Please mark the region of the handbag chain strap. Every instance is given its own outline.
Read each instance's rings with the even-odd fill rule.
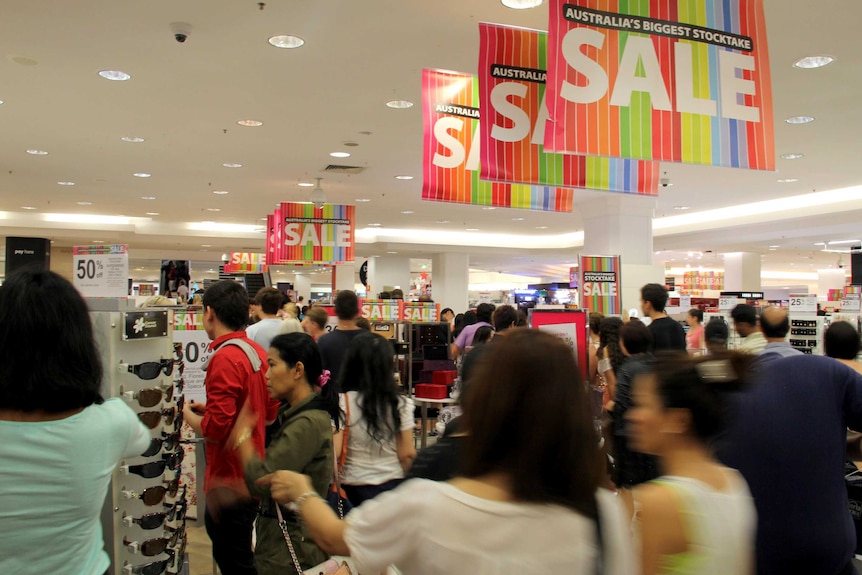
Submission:
[[[333,472],[333,476],[338,504],[338,513],[339,519],[344,520],[343,499],[341,495],[341,491],[339,479],[339,460],[333,449],[333,457],[334,463]],[[349,423],[350,415],[350,407],[348,395],[345,392],[344,396],[346,409],[346,417],[342,439],[342,453],[346,460],[346,452],[348,436],[347,427]]]
[[[280,506],[277,502],[275,506],[279,525],[281,529],[295,567],[298,575],[303,575],[303,570],[298,559],[291,541],[286,521],[283,518]]]

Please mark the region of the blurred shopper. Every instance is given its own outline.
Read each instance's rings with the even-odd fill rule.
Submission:
[[[277,422],[278,430],[274,433],[263,458],[258,457],[249,441],[257,418],[246,409],[238,420],[231,435],[232,442],[239,455],[250,492],[261,499],[256,525],[255,564],[259,575],[279,575],[296,570],[279,524],[275,504],[267,490],[256,485],[255,481],[276,470],[286,469],[309,475],[317,495],[325,496],[333,477],[333,423],[338,433],[341,421],[336,384],[329,381],[329,373],[324,371],[318,347],[308,334],[294,333],[275,337],[268,351],[267,387],[272,399],[281,401]],[[297,514],[281,509],[294,551],[303,569],[308,569],[325,561],[329,557],[310,538],[305,538]]]
[[[614,483],[621,488],[634,486],[656,478],[658,474],[658,465],[655,456],[639,452],[630,446],[627,415],[633,404],[632,391],[634,380],[640,375],[652,371],[655,358],[650,351],[653,345],[651,332],[640,320],[632,319],[621,327],[619,331],[620,346],[626,359],[617,370],[616,383],[616,393],[613,403],[613,434],[612,451],[614,458]]]
[[[645,316],[651,319],[649,327],[653,340],[654,351],[669,350],[686,351],[685,331],[677,321],[667,315],[665,308],[669,298],[666,288],[662,284],[645,284],[641,289],[641,310]]]
[[[409,469],[416,454],[413,442],[414,406],[411,399],[400,394],[393,375],[393,353],[389,340],[364,330],[350,341],[343,363],[339,383],[341,391],[341,411],[347,415],[346,427],[348,431],[346,459],[341,470],[341,483],[352,505],[357,505],[399,485],[403,481],[405,469]]]
[[[150,432],[123,400],[116,398],[104,400],[100,394],[103,372],[87,307],[77,290],[67,280],[48,270],[25,269],[9,274],[0,291],[0,463],[0,574],[41,574],[56,573],[89,575],[107,573],[111,563],[104,549],[101,514],[112,473],[120,459],[139,456],[150,446]]]
[[[495,305],[488,303],[482,303],[478,305],[475,313],[476,317],[476,322],[465,326],[450,347],[451,353],[451,357],[455,359],[464,354],[476,331],[480,327],[484,325],[491,326],[492,317],[495,309]]]
[[[259,289],[255,296],[259,306],[259,321],[247,328],[246,333],[248,338],[254,341],[265,350],[268,349],[271,341],[279,332],[282,325],[282,319],[277,315],[281,307],[281,303],[284,296],[278,289],[270,287],[264,287]]]
[[[862,364],[857,360],[860,350],[860,341],[859,334],[856,330],[849,322],[843,321],[836,321],[831,324],[824,333],[824,351],[826,356],[834,358],[857,372],[862,373]]]
[[[452,326],[456,316],[452,309],[447,307],[442,310],[440,314],[440,321],[448,323]]]
[[[706,347],[708,354],[713,354],[726,350],[729,338],[729,328],[723,317],[712,317],[704,328],[704,335]]]
[[[862,376],[831,358],[804,354],[790,357],[769,353],[757,358],[750,386],[731,400],[733,411],[726,431],[716,443],[716,453],[723,464],[739,470],[747,482],[755,501],[758,517],[756,548],[758,575],[818,574],[829,575],[856,573],[852,561],[856,544],[856,535],[849,509],[844,476],[844,457],[861,458],[858,436],[850,445],[846,440],[847,427],[862,431]]]
[[[689,310],[686,318],[686,322],[689,328],[686,334],[686,348],[691,355],[698,355],[704,352],[706,348],[704,336],[704,330],[703,319],[704,315],[702,310],[695,308]]]
[[[355,321],[360,313],[358,299],[354,291],[342,290],[336,296],[334,302],[335,311],[338,321],[335,329],[319,338],[318,343],[323,360],[324,368],[330,370],[332,378],[338,381],[340,376],[340,370],[349,346],[352,340],[361,333],[368,333],[356,325]]]
[[[769,306],[761,313],[760,320],[761,331],[767,342],[761,354],[774,353],[784,357],[802,354],[802,352],[794,348],[788,343],[787,338],[790,328],[789,313],[787,309],[774,306]]]
[[[736,348],[740,351],[752,354],[760,354],[766,348],[767,342],[758,324],[756,311],[753,306],[746,304],[738,304],[731,312],[735,330],[744,341]]]
[[[597,372],[605,381],[605,391],[603,405],[604,409],[612,409],[612,402],[616,392],[616,372],[625,360],[625,356],[620,345],[619,331],[624,322],[618,317],[606,317],[600,321],[600,341],[597,353]]]
[[[663,470],[662,477],[637,487],[630,493],[636,538],[640,543],[643,575],[694,573],[701,575],[753,575],[756,516],[754,503],[745,481],[738,472],[717,463],[709,447],[709,442],[724,426],[724,394],[739,390],[745,377],[746,355],[695,359],[675,355],[660,357],[653,371],[635,377],[633,406],[627,414],[630,445],[632,449],[658,456]]]
[[[322,307],[316,306],[308,309],[303,318],[301,324],[305,332],[307,333],[316,341],[325,334],[329,316]]]
[[[394,563],[404,575],[466,573],[564,573],[574,575],[629,575],[638,573],[625,518],[617,497],[598,487],[602,470],[584,385],[570,347],[553,336],[536,330],[516,330],[498,341],[480,363],[464,405],[466,429],[464,468],[461,476],[445,483],[414,479],[352,511],[343,522],[338,520],[327,504],[312,493],[307,477],[282,471],[266,479],[276,500],[295,502],[314,539],[331,553],[350,554],[361,573],[377,573]]]

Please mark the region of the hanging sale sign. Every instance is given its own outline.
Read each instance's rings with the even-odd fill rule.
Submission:
[[[223,269],[224,273],[263,273],[267,271],[266,258],[265,254],[251,253],[231,252],[229,261],[223,265]]]
[[[337,265],[352,262],[354,258],[355,241],[354,206],[327,204],[320,209],[311,204],[282,202],[273,215],[273,227],[267,237],[266,253],[275,253],[276,258],[271,265]]]
[[[480,180],[480,165],[478,81],[473,75],[446,71],[423,69],[423,117],[424,127],[422,200],[468,204],[520,208],[544,211],[571,212],[573,192],[569,189],[495,183]]]
[[[485,121],[481,123],[481,178],[486,180],[592,189],[657,196],[660,176],[659,163],[606,157],[545,153],[543,144],[548,115],[545,103],[545,85],[547,61],[547,32],[480,22],[480,46],[479,67],[480,107],[484,112]]]
[[[661,2],[624,2],[616,0],[550,0],[547,102],[551,120],[545,138],[546,149],[562,153],[595,155],[763,170],[775,170],[774,133],[770,71],[762,0],[668,0]]]
[[[73,255],[73,263],[74,285],[84,297],[127,297],[129,294],[128,245],[94,245],[92,246],[76,246],[72,247]]]
[[[607,315],[620,315],[622,311],[622,303],[620,295],[620,256],[581,256],[580,258],[580,285],[581,307],[591,312],[597,312]]]

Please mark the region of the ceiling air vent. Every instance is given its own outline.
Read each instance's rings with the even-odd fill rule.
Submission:
[[[353,174],[357,174],[362,173],[365,169],[365,167],[342,165],[329,164],[322,170],[325,172],[334,173]]]

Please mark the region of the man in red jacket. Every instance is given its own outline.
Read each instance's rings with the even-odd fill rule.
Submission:
[[[265,424],[276,417],[278,403],[270,399],[266,386],[267,353],[246,336],[244,329],[248,316],[248,295],[244,287],[235,281],[224,280],[211,285],[203,295],[203,325],[212,342],[210,346],[212,354],[206,366],[206,405],[187,403],[184,409],[184,418],[198,434],[206,439],[207,466],[204,481],[206,496],[205,526],[213,544],[213,555],[224,575],[256,575],[252,548],[252,524],[256,515],[257,504],[250,496],[244,480],[244,473],[236,452],[239,442],[252,441],[258,456],[264,455]],[[238,437],[231,445],[229,437],[243,404],[258,414],[257,424],[250,435]]]

